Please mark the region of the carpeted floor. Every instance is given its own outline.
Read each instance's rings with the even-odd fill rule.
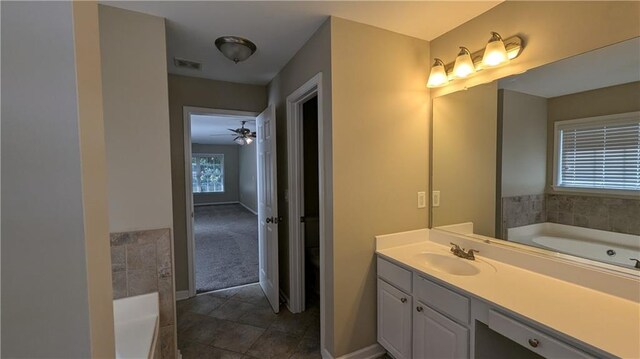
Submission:
[[[258,225],[257,216],[238,204],[201,206],[195,207],[195,254],[196,291],[200,293],[251,283],[258,282]]]

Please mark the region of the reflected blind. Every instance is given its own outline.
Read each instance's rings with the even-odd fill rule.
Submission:
[[[560,141],[559,166],[557,185],[561,187],[572,187],[601,189],[640,190],[640,116],[636,112],[624,118],[618,118],[614,121],[605,121],[582,123],[574,121],[567,121],[558,125],[557,129]]]

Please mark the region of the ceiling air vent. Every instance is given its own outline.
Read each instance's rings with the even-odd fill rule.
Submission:
[[[200,71],[203,64],[196,62],[174,57],[174,63],[176,67],[183,68],[191,70],[195,70]]]

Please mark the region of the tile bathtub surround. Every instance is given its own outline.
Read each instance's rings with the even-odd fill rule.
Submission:
[[[175,348],[174,287],[172,264],[171,230],[167,228],[132,232],[110,233],[113,288],[114,299],[155,292],[159,292],[160,316],[160,350],[162,358],[174,358],[176,352]]]
[[[546,218],[545,207],[545,194],[538,194],[536,195],[527,195],[507,197],[502,197],[502,237],[503,239],[507,238],[507,229],[517,227],[533,224],[545,222]]]
[[[567,194],[547,194],[545,199],[546,205],[546,218],[548,222],[570,225],[621,233],[629,234],[640,235],[640,197],[636,199],[632,198],[614,198]]]

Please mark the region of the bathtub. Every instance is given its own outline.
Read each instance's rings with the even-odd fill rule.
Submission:
[[[634,268],[635,262],[631,258],[640,259],[640,236],[605,231],[546,222],[507,229],[507,239],[510,241],[589,259],[630,268]]]
[[[159,331],[159,299],[157,292],[113,300],[115,333],[116,359],[138,358],[137,359],[143,358],[147,359],[158,358],[160,354],[158,337]]]

